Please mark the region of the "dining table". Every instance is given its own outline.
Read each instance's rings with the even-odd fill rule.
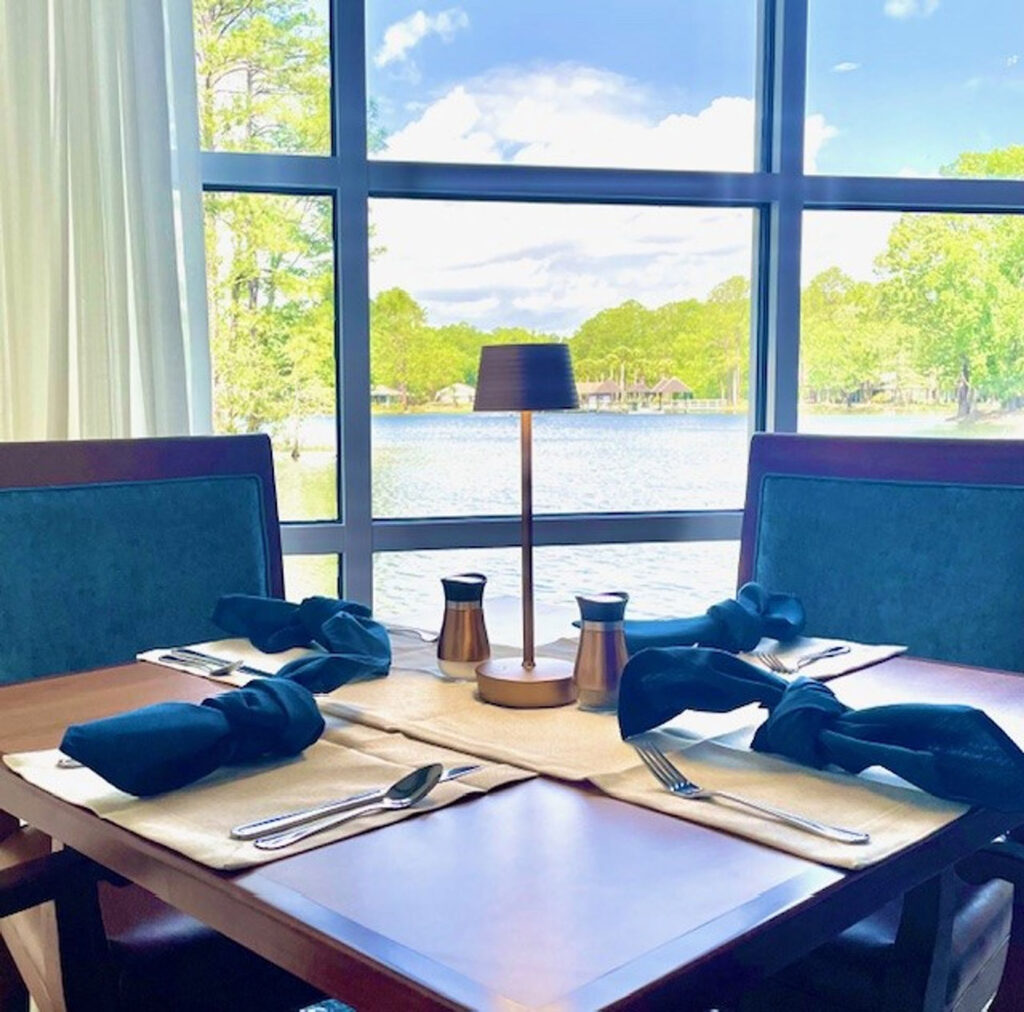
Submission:
[[[581,1010],[642,1007],[707,1008],[788,964],[893,898],[945,871],[1018,821],[1005,813],[974,807],[925,838],[867,867],[851,870],[824,865],[714,828],[616,799],[585,784],[539,775],[402,822],[239,871],[217,871],[48,793],[0,764],[0,809],[32,825],[357,1009]],[[144,661],[0,687],[0,754],[55,748],[67,726],[166,700],[200,701],[229,687]],[[830,686],[851,707],[924,700],[972,704],[991,715],[1018,743],[1024,743],[1024,676],[902,656],[836,678]]]

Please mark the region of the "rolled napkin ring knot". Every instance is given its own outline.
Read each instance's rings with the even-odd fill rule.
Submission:
[[[762,616],[751,611],[738,601],[729,599],[711,606],[707,612],[719,631],[718,643],[720,648],[732,652],[753,649],[761,639],[763,620]]]
[[[288,756],[298,754],[320,736],[325,724],[311,693],[297,682],[268,680],[252,682],[244,692],[229,692],[204,700],[201,705],[219,711],[232,733],[230,740],[230,756],[224,762],[247,762],[272,754]]]
[[[849,711],[826,685],[802,676],[787,685],[777,703],[766,704],[770,715],[757,730],[751,743],[753,750],[775,753],[812,767],[823,768],[829,761],[820,743],[819,733],[833,726],[838,718]]]

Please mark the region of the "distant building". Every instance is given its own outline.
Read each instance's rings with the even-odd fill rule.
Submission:
[[[693,389],[676,377],[662,377],[651,387],[642,378],[625,385],[610,379],[597,382],[578,382],[577,389],[581,408],[592,410],[624,410],[644,412],[670,411],[680,409],[694,397]]]
[[[457,382],[441,389],[435,395],[435,402],[451,406],[472,406],[475,396],[475,387]]]
[[[373,405],[380,406],[391,406],[402,402],[403,396],[403,391],[381,385],[376,385],[371,388],[371,401]]]
[[[663,410],[679,403],[693,398],[693,390],[682,381],[675,377],[662,377],[653,387],[651,393],[656,402],[657,407]]]
[[[589,410],[599,410],[611,407],[616,401],[618,397],[618,386],[613,380],[604,380],[597,382],[577,382],[577,389],[580,407]]]
[[[632,383],[626,385],[624,391],[624,398],[627,405],[631,410],[650,409],[654,404],[653,388],[649,386],[644,378],[638,378]]]

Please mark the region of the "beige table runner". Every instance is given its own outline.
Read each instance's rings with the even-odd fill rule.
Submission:
[[[756,705],[725,714],[685,713],[657,733],[683,770],[703,787],[727,789],[816,819],[871,833],[872,843],[856,847],[823,840],[723,802],[681,800],[661,788],[641,764],[632,748],[620,739],[614,714],[587,713],[575,707],[517,711],[480,703],[473,682],[446,678],[437,668],[434,645],[411,636],[393,637],[393,668],[387,678],[346,685],[319,698],[322,711],[347,720],[570,781],[590,782],[611,796],[739,835],[823,863],[852,869],[872,864],[927,836],[964,813],[967,807],[935,798],[887,774],[854,776],[815,770],[749,749],[750,737],[765,715]],[[811,665],[805,673],[827,678],[904,652],[901,646],[851,644],[851,653]],[[219,657],[235,650],[261,668],[268,664],[245,640],[208,645]],[[572,659],[576,641],[569,637],[540,648],[539,653]],[[802,650],[845,641],[804,640]],[[495,647],[495,656],[515,656],[516,649]],[[249,678],[236,674],[229,677],[243,685]]]
[[[387,785],[418,766],[437,761],[446,767],[482,761],[476,757],[364,726],[330,720],[326,735],[297,758],[278,762],[226,767],[191,786],[144,800],[119,791],[87,768],[57,768],[60,751],[51,750],[5,755],[4,763],[29,782],[66,801],[88,809],[111,822],[210,867],[223,870],[238,869],[272,861],[412,817],[535,775],[529,771],[486,762],[481,769],[460,779],[439,784],[424,800],[407,810],[376,814],[353,820],[280,851],[260,851],[250,842],[232,840],[228,833],[234,825]]]

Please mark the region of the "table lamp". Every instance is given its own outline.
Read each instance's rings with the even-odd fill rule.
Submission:
[[[535,657],[532,549],[533,544],[532,489],[532,411],[570,409],[579,407],[568,346],[560,343],[486,345],[481,352],[473,411],[515,411],[520,413],[522,528],[522,599],[523,655],[521,659],[489,660],[476,667],[478,691],[482,700],[501,705],[523,708],[558,706],[574,702],[576,695],[572,664],[558,660]]]

